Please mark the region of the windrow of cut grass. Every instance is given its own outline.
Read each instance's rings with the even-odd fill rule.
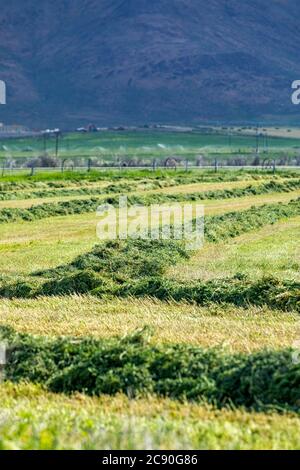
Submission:
[[[262,184],[254,185],[248,185],[244,187],[223,189],[219,189],[198,192],[178,193],[150,194],[143,197],[143,204],[147,205],[152,204],[161,204],[177,202],[191,202],[214,199],[218,200],[236,198],[274,193],[291,192],[300,189],[300,180],[288,180],[283,182],[279,182],[274,180]]]
[[[184,345],[155,345],[148,343],[152,332],[145,328],[126,337],[101,340],[90,338],[76,339],[67,337],[51,339],[44,337],[36,337],[24,334],[18,334],[9,328],[3,326],[0,331],[3,340],[7,343],[9,352],[5,372],[5,379],[15,382],[25,381],[43,385],[51,391],[67,393],[78,392],[93,395],[124,393],[131,397],[153,394],[179,400],[188,400],[211,403],[218,407],[231,406],[263,411],[272,409],[300,412],[300,365],[292,361],[292,350],[271,351],[266,350],[251,354],[229,354],[220,349],[205,349]]]
[[[22,200],[33,199],[38,199],[48,197],[64,197],[86,195],[92,195],[90,196],[119,192],[132,190],[131,186],[127,183],[120,183],[122,184],[111,185],[104,187],[91,187],[87,186],[72,188],[74,187],[70,187],[55,189],[45,189],[23,192],[19,190],[15,191],[8,191],[0,193],[0,201]]]
[[[295,180],[282,183],[273,181],[260,185],[251,185],[244,188],[238,188],[199,192],[188,194],[181,193],[169,194],[151,194],[139,195],[141,194],[128,195],[128,206],[141,205],[148,206],[152,204],[166,204],[201,201],[211,199],[223,199],[236,198],[273,193],[290,192],[300,189],[300,180]],[[0,209],[0,223],[10,223],[22,220],[27,221],[37,220],[49,217],[78,214],[82,214],[96,211],[100,204],[109,204],[118,207],[119,201],[119,195],[106,197],[85,199],[77,199],[55,203],[51,202],[33,206],[28,208],[6,208]],[[116,192],[120,194],[121,189],[130,191],[133,189],[127,184],[117,186],[112,186],[103,190],[103,194],[113,193]],[[98,195],[99,197],[99,190],[95,190]]]
[[[178,282],[167,279],[165,275],[167,268],[188,259],[193,252],[187,249],[183,240],[146,240],[130,238],[126,240],[108,241],[95,247],[91,252],[79,256],[71,263],[49,270],[34,273],[24,280],[13,282],[4,279],[1,283],[0,296],[10,298],[30,298],[40,296],[62,295],[75,293],[80,294],[89,293],[100,296],[145,296],[150,295],[164,300],[169,299],[183,300],[204,305],[210,302],[226,302],[241,306],[254,305],[267,305],[271,308],[300,311],[300,286],[297,282],[272,278],[253,280],[239,274],[228,279],[203,282]],[[241,212],[234,212],[207,218],[205,225],[205,241],[216,242],[235,237],[266,225],[273,224],[282,219],[292,217],[300,214],[300,199],[286,204],[274,204],[257,207]]]
[[[0,210],[0,223],[10,223],[20,221],[32,221],[42,219],[49,217],[69,215],[80,214],[91,212],[95,211],[100,203],[104,199],[96,198],[92,198],[88,199],[75,199],[73,200],[55,203],[46,203],[33,206],[29,208],[4,208]]]
[[[43,189],[28,191],[25,192],[20,190],[14,191],[0,191],[0,201],[21,200],[57,197],[67,197],[84,195],[97,196],[118,193],[127,193],[139,190],[153,190],[170,186],[172,187],[176,185],[174,181],[142,180],[130,182],[125,181],[107,185],[105,186],[94,185],[86,186],[81,185],[61,187],[59,186],[54,189],[50,189],[47,187]],[[293,182],[293,180],[287,180],[287,182]]]
[[[11,284],[4,281],[0,288],[0,297],[35,297],[39,295],[62,295],[74,292],[86,293],[102,286],[106,293],[112,294],[118,286],[127,284],[129,282],[151,276],[162,276],[168,266],[175,264],[189,256],[184,244],[174,240],[141,240],[130,239],[122,241],[109,241],[97,246],[90,252],[79,256],[73,262],[55,269],[37,272],[24,281],[19,281]]]
[[[249,305],[262,306],[268,306],[269,308],[287,311],[296,311],[300,313],[300,282],[285,280],[281,280],[274,277],[264,277],[254,280],[244,275],[237,275],[231,278],[219,279],[208,281],[194,281],[190,282],[186,281],[182,282],[168,280],[162,277],[148,278],[135,283],[129,283],[114,291],[114,295],[125,296],[133,296],[137,297],[152,296],[161,300],[168,300],[183,301],[200,305],[208,305],[211,303],[227,304],[232,304],[239,307],[248,307]],[[103,294],[104,290],[102,286],[95,288],[93,292]]]
[[[146,179],[138,181],[130,181],[125,180],[110,184],[101,182],[97,183],[76,184],[57,186],[50,188],[41,183],[38,188],[21,190],[23,189],[0,191],[0,201],[14,201],[29,200],[49,198],[70,197],[75,196],[98,196],[117,193],[127,193],[141,191],[147,191],[173,188],[178,186],[176,180],[153,180]],[[208,182],[202,183],[205,185],[218,185],[239,184],[244,182],[242,181],[209,183]],[[293,183],[295,179],[289,179],[277,180],[276,178],[271,180],[267,179],[261,181],[278,183],[282,182]],[[188,180],[182,187],[191,186]],[[248,178],[244,183],[249,185]],[[258,179],[254,184],[260,184]],[[299,188],[296,183],[295,189]],[[190,183],[194,185],[199,183]]]

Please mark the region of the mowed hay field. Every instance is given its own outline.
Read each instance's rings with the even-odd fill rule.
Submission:
[[[0,388],[0,449],[300,449],[300,370],[297,345],[300,339],[300,172],[277,173],[236,171],[215,173],[206,171],[124,172],[118,173],[81,173],[5,177],[0,180],[0,335],[7,352]],[[96,230],[99,219],[95,211],[100,204],[117,204],[119,195],[127,195],[129,205],[175,204],[203,204],[205,211],[205,245],[191,252],[181,240],[141,240],[131,237],[125,240],[98,240]],[[119,209],[121,221],[126,217],[126,209]],[[146,228],[148,222],[146,217],[140,224]]]

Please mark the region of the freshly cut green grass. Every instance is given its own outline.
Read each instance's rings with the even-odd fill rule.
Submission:
[[[11,214],[21,210],[25,211],[32,210],[31,207],[42,206],[49,204],[61,204],[70,201],[74,201],[78,200],[83,201],[88,200],[92,197],[89,195],[81,195],[77,196],[71,195],[73,196],[60,196],[58,197],[54,196],[50,198],[46,197],[38,199],[20,199],[22,200],[16,199],[10,200],[0,201],[0,211],[3,211],[7,213],[8,208]],[[100,196],[101,192],[97,189],[97,196]],[[19,219],[22,220],[22,218]]]
[[[95,198],[85,197],[87,198],[73,199],[55,203],[50,202],[39,205],[33,205],[28,208],[4,208],[0,209],[0,223],[10,223],[22,220],[26,221],[30,221],[52,217],[65,215],[82,214],[82,213],[95,212],[97,208],[104,200],[100,198]]]
[[[50,393],[32,385],[6,383],[0,385],[1,408],[0,413],[0,449],[11,450],[39,450],[68,449],[80,450],[91,449],[133,450],[137,449],[172,450],[201,449],[256,450],[269,449],[300,449],[299,425],[300,421],[298,416],[292,414],[260,413],[251,413],[240,410],[217,410],[212,407],[151,397],[144,399],[131,400],[123,395],[90,398],[84,395],[77,395],[70,397]]]
[[[1,327],[0,331],[1,339],[7,343],[8,353],[4,372],[6,380],[17,382],[26,381],[41,384],[53,391],[67,393],[79,392],[91,395],[126,393],[130,397],[143,396],[150,393],[164,397],[210,403],[222,408],[229,405],[245,407],[252,410],[266,410],[271,409],[300,411],[300,365],[292,360],[292,349],[280,350],[264,350],[250,354],[230,354],[219,349],[205,349],[184,345],[153,345],[148,343],[151,332],[148,328],[138,330],[129,336],[107,340],[99,340],[89,337],[78,339],[67,337],[49,338],[20,334],[9,328]]]
[[[106,193],[117,193],[123,191],[145,189],[149,191],[166,193],[174,191],[176,186],[176,192],[182,192],[183,188],[187,188],[190,192],[204,190],[218,190],[242,187],[248,185],[256,185],[269,182],[284,183],[295,180],[300,177],[300,173],[292,176],[287,173],[283,173],[276,175],[271,175],[267,173],[262,174],[242,173],[237,172],[228,174],[207,176],[207,174],[199,173],[158,173],[149,172],[142,177],[133,178],[131,173],[124,177],[115,172],[113,179],[96,176],[88,178],[86,173],[82,178],[70,179],[57,179],[42,181],[30,177],[19,182],[8,181],[4,182],[0,178],[0,201],[28,199],[51,197],[60,197],[89,194],[97,190]]]
[[[153,332],[151,340],[152,344],[167,343],[178,343],[204,347],[224,347],[230,352],[250,352],[268,348],[278,349],[291,347],[300,337],[299,313],[274,311],[264,307],[250,307],[246,309],[223,305],[212,304],[207,307],[200,307],[192,304],[160,301],[148,298],[138,299],[99,299],[93,296],[83,296],[73,295],[61,297],[45,297],[30,299],[1,300],[0,325],[14,327],[18,332],[50,336],[67,335],[77,337],[92,336],[98,338],[108,338],[130,334],[140,327],[149,326]]]
[[[60,295],[76,293],[90,293],[101,296],[109,295],[126,296],[144,296],[151,295],[163,300],[183,300],[204,305],[209,302],[230,303],[240,306],[251,304],[261,306],[265,304],[272,308],[300,310],[300,284],[289,280],[278,280],[274,278],[264,278],[252,281],[241,275],[236,275],[230,279],[201,282],[185,283],[173,281],[164,277],[167,268],[189,258],[191,253],[184,247],[184,243],[174,240],[137,240],[130,238],[125,241],[109,241],[94,248],[94,250],[77,258],[70,265],[61,266],[56,269],[33,273],[33,277],[13,283],[2,281],[0,292],[1,297],[29,298],[44,295]],[[299,214],[299,201],[293,201],[288,204],[267,205],[242,212],[234,212],[205,219],[205,240],[212,242],[229,239],[283,219]]]
[[[269,175],[265,175],[265,177],[251,178],[249,176],[245,176],[245,179],[238,179],[234,181],[221,181],[211,182],[203,181],[199,182],[191,183],[187,180],[186,182],[176,186],[176,187],[170,185],[151,191],[152,193],[171,194],[178,193],[176,194],[187,193],[196,193],[203,192],[224,190],[228,189],[243,188],[247,186],[255,186],[264,184],[272,181],[277,182],[283,183],[294,180],[291,178],[285,178],[284,175],[280,176]]]
[[[299,198],[299,191],[298,190],[288,193],[276,193],[266,194],[255,196],[246,196],[234,199],[208,200],[199,202],[204,206],[206,216],[221,214],[225,214],[232,211],[244,211],[252,207],[258,207],[262,206],[266,204],[285,203]]]
[[[218,279],[205,282],[198,281],[188,282],[179,282],[168,280],[162,277],[152,278],[146,278],[138,282],[125,285],[114,291],[114,295],[141,297],[148,295],[152,296],[161,300],[170,300],[190,302],[199,305],[207,305],[211,303],[225,304],[228,303],[237,306],[246,307],[250,305],[261,306],[267,305],[269,308],[278,309],[285,311],[295,311],[300,312],[300,283],[287,280],[283,281],[273,277],[251,280],[245,276],[241,275],[237,275],[232,278]],[[26,296],[28,290],[31,292],[28,285],[13,287],[13,292],[18,291],[14,296],[18,296],[21,289],[21,296]],[[93,294],[102,296],[105,291],[102,284],[91,290]],[[81,282],[82,278],[78,277],[75,282]],[[2,290],[2,295],[6,292]]]
[[[127,201],[128,205],[140,205],[149,206],[152,204],[166,204],[203,201],[218,199],[224,200],[234,198],[240,198],[250,196],[259,196],[271,193],[275,194],[280,193],[300,193],[300,180],[292,180],[282,183],[273,181],[260,185],[247,186],[243,188],[238,188],[209,191],[197,193],[187,193],[163,194],[155,193],[142,195],[136,194],[132,195],[128,194]],[[12,223],[20,220],[31,221],[56,216],[77,214],[81,214],[96,211],[99,204],[111,204],[118,208],[119,200],[119,196],[111,196],[104,198],[99,198],[98,190],[96,190],[98,197],[67,199],[63,201],[53,202],[46,202],[43,204],[33,205],[29,207],[5,207],[0,210],[0,223]],[[130,189],[130,185],[126,185],[126,195]],[[121,184],[119,188],[114,188],[116,192],[120,192]],[[103,190],[104,194],[107,191]],[[109,195],[109,188],[107,192]]]
[[[300,189],[300,180],[288,180],[284,182],[271,181],[260,184],[251,184],[241,187],[226,188],[210,190],[203,190],[200,192],[182,192],[154,193],[141,199],[142,202],[146,205],[153,203],[162,203],[182,202],[201,201],[213,199],[230,199],[248,196],[255,196],[267,194],[286,192],[286,193],[295,191]]]
[[[74,187],[73,185],[61,187],[53,189],[46,188],[38,190],[24,191],[19,190],[15,191],[8,191],[0,192],[0,207],[9,207],[9,203],[11,207],[13,202],[17,208],[18,201],[28,204],[28,208],[32,204],[32,200],[36,199],[39,201],[56,199],[58,201],[60,199],[67,200],[67,198],[89,196],[102,196],[110,194],[127,193],[139,190],[146,190],[148,191],[162,188],[166,186],[176,186],[176,181],[169,180],[163,181],[155,180],[127,181],[125,180],[117,183],[111,184],[101,182],[97,184],[95,183],[91,183],[87,186],[85,186],[78,184]],[[275,185],[287,184],[287,188],[292,188],[296,189],[298,187],[297,180],[287,179],[285,183],[276,182]]]
[[[35,270],[57,266],[58,259],[63,263],[71,262],[74,257],[91,249],[99,241],[96,235],[96,228],[98,221],[95,213],[46,218],[29,222],[22,221],[11,224],[1,224],[0,251],[0,272],[8,275],[28,274]],[[287,203],[294,197],[292,193],[285,194],[271,194],[219,201],[203,201],[206,216],[225,213],[232,211],[245,211],[254,205],[258,207],[265,204],[281,202]],[[126,214],[121,213],[121,219]]]
[[[230,410],[221,403],[222,411],[210,406],[151,396],[134,400],[122,395],[93,398],[77,393],[71,396],[50,393],[36,385],[0,383],[0,448],[31,449],[97,449],[101,448],[130,449],[143,448],[180,449],[300,449],[299,430],[299,415],[284,412],[282,407],[287,409],[288,400],[282,405],[285,387],[281,389],[279,401],[271,404],[281,412],[249,413],[242,409]],[[242,196],[240,190],[250,186],[270,189],[268,179],[275,181],[277,189],[289,181],[294,183],[299,174],[286,179],[259,172],[247,175],[244,171],[215,175],[211,172],[187,174],[179,172],[123,172],[103,175],[94,171],[90,174],[44,175],[31,178],[15,177],[12,185],[6,177],[5,190],[14,196],[23,193],[26,198],[9,202],[16,205],[39,204],[38,195],[45,191],[53,200],[72,197],[76,192],[81,199],[81,189],[129,184],[139,197],[151,200],[151,194],[158,198],[167,193],[167,200],[190,200],[206,192],[206,197],[221,197],[230,199],[202,201],[208,217],[240,211],[237,219],[217,217],[224,229],[210,226],[207,235],[210,242],[189,260],[184,256],[164,262],[160,253],[161,271],[158,288],[169,284],[167,276],[174,278],[170,285],[178,296],[179,282],[175,282],[174,270],[192,287],[190,280],[202,280],[207,289],[207,281],[217,278],[228,278],[223,283],[227,295],[232,282],[244,288],[246,284],[259,286],[259,280],[273,271],[286,287],[286,279],[298,282],[297,265],[298,218],[286,213],[280,221],[270,211],[261,227],[256,217],[265,203],[288,202],[299,195],[299,190],[283,193],[270,193]],[[267,347],[277,356],[273,367],[278,370],[283,349],[288,350],[299,338],[299,315],[293,305],[290,311],[275,311],[273,302],[268,309],[264,300],[257,306],[239,307],[223,303],[217,304],[208,300],[205,308],[190,302],[160,301],[146,296],[153,292],[147,286],[142,298],[101,298],[90,295],[43,296],[32,299],[0,299],[0,326],[13,326],[18,332],[44,336],[42,343],[50,336],[57,344],[57,336],[66,335],[73,337],[75,342],[89,336],[102,343],[116,336],[133,335],[136,330],[147,326],[154,332],[145,348],[171,349],[175,343],[177,348],[200,347],[210,355],[210,348],[222,347],[221,355],[231,358],[234,354],[251,357],[256,353],[264,355]],[[61,265],[69,266],[79,255],[84,262],[96,243],[96,215],[91,213],[51,217],[27,222],[23,221],[1,225],[0,255],[0,274],[19,281],[35,271],[43,271],[43,283],[49,282],[64,272],[50,271]],[[113,262],[111,268],[105,267],[107,280],[116,269],[126,285],[138,273],[138,285],[141,279],[135,263],[127,262],[131,257],[142,268],[150,250],[143,249],[143,256],[136,260],[130,251],[123,260],[127,266],[116,266],[120,252],[110,257]],[[130,361],[122,376],[133,380],[135,371]],[[299,379],[283,376],[291,392]],[[255,204],[257,208],[247,221],[242,214]],[[255,402],[254,407],[269,410],[270,394],[265,405]],[[235,401],[237,391],[244,400],[240,385],[235,386],[232,394]],[[251,379],[258,388],[256,372],[254,367]],[[268,373],[268,382],[261,392],[266,394],[272,374]],[[289,303],[289,287],[281,293]],[[248,378],[245,369],[238,375],[245,378],[245,388]],[[64,371],[68,384],[64,386],[69,390],[69,372]],[[233,276],[242,272],[248,274],[246,278]],[[179,298],[191,299],[191,291]],[[40,366],[45,357],[35,356]],[[226,386],[227,376],[222,378],[222,387]],[[132,396],[135,392],[127,388],[125,392]],[[239,197],[232,198],[232,189],[238,190],[234,194]],[[38,276],[30,279],[37,285]],[[169,263],[176,263],[172,272]],[[252,298],[258,299],[256,290]]]
[[[182,182],[173,179],[159,180],[143,179],[139,181],[129,181],[125,180],[112,184],[108,182],[93,182],[80,184],[64,183],[62,187],[59,186],[54,189],[50,189],[46,185],[38,190],[30,189],[0,192],[0,208],[27,208],[33,205],[39,205],[48,202],[56,202],[68,200],[75,198],[79,199],[84,197],[97,196],[101,196],[105,197],[108,193],[130,193],[134,191],[138,194],[141,191],[148,194],[172,194],[213,192],[223,190],[231,190],[237,188],[253,187],[272,182],[283,184],[287,183],[291,183],[295,180],[291,178],[280,178],[274,176],[257,179],[250,179],[231,181],[191,183],[187,180],[186,184],[179,184]],[[39,185],[44,185],[44,183],[39,183]]]
[[[204,233],[206,242],[217,242],[234,238],[243,233],[246,233],[262,227],[269,224],[274,224],[279,221],[284,219],[299,215],[300,202],[300,198],[294,201],[291,201],[287,204],[267,204],[259,207],[253,206],[249,209],[244,211],[229,212],[221,215],[217,215],[210,217],[206,217],[205,222]]]

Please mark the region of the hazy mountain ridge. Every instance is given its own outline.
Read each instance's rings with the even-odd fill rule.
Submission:
[[[300,64],[298,46],[300,35],[298,24],[300,5],[296,0],[249,1],[227,0],[126,0],[42,0],[12,1],[8,3],[1,0],[0,21],[0,79],[5,80],[8,88],[8,106],[0,108],[0,120],[12,120],[33,125],[46,125],[57,124],[67,127],[91,121],[103,124],[158,122],[198,122],[208,120],[230,120],[265,119],[275,120],[284,115],[293,120],[297,119],[298,109],[290,104],[291,82],[300,78]]]

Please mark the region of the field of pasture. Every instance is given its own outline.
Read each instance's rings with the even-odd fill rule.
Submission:
[[[300,449],[300,370],[298,348],[300,337],[300,172],[288,170],[274,174],[267,171],[130,171],[80,172],[6,176],[0,178],[0,341],[6,349],[6,360],[0,385],[0,449]],[[98,240],[96,230],[99,217],[96,213],[98,206],[105,204],[118,205],[119,195],[127,195],[129,206],[202,204],[205,210],[204,246],[190,251],[184,242],[173,237],[165,240],[141,240],[132,235],[123,240]],[[126,218],[126,208],[119,208],[119,220]],[[146,217],[139,224],[146,229],[148,221]],[[163,218],[158,223],[158,231],[165,224]]]

